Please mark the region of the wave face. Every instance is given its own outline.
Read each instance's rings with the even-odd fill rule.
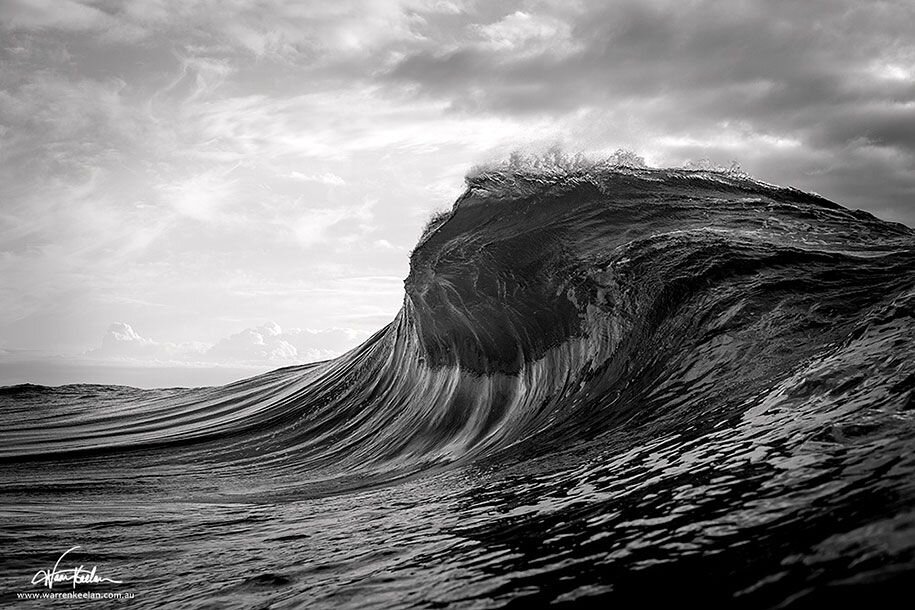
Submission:
[[[702,171],[593,168],[568,172],[488,171],[473,178],[449,215],[423,237],[412,254],[403,307],[393,322],[356,349],[333,361],[288,368],[219,388],[147,390],[97,386],[17,386],[0,390],[4,590],[25,590],[33,572],[75,544],[84,548],[81,560],[116,572],[139,606],[248,607],[467,607],[684,600],[755,607],[815,605],[830,600],[872,600],[907,591],[915,572],[915,231],[812,195],[728,174]]]

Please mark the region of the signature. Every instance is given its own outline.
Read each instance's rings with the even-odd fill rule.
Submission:
[[[59,569],[60,564],[66,555],[81,547],[75,546],[62,553],[52,568],[45,570],[40,570],[32,577],[31,584],[42,584],[52,589],[55,584],[72,582],[74,590],[78,584],[94,584],[105,583],[122,584],[122,581],[100,576],[97,572],[97,566],[93,566],[89,569],[82,565],[67,569]]]

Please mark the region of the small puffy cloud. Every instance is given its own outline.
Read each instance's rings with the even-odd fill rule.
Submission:
[[[206,352],[207,359],[223,362],[250,362],[287,363],[295,361],[298,355],[297,349],[283,338],[281,328],[272,322],[256,328],[249,328],[221,340]]]
[[[144,346],[150,343],[150,341],[138,335],[134,329],[129,324],[123,323],[114,323],[108,329],[102,341],[103,348],[107,346],[134,345]]]
[[[192,356],[200,354],[200,346],[196,344],[177,344],[165,342],[158,342],[142,336],[129,324],[122,322],[118,322],[110,325],[102,339],[100,347],[87,353],[90,357],[102,359],[158,361],[191,360]]]
[[[296,328],[284,330],[274,322],[269,322],[261,326],[249,328],[221,340],[206,351],[205,360],[221,363],[254,364],[271,364],[284,365],[330,359],[335,357],[355,346],[366,337],[365,333],[339,328],[320,330],[300,329]]]
[[[214,344],[161,342],[142,336],[130,324],[120,322],[110,325],[102,339],[101,346],[87,353],[92,359],[140,362],[149,364],[190,365],[210,364],[232,366],[282,366],[331,359],[354,347],[368,336],[363,332],[338,328],[320,330],[300,329],[296,328],[285,330],[272,321],[260,326],[248,328],[221,339]]]
[[[374,247],[389,250],[395,250],[400,249],[393,244],[388,240],[384,239],[379,239],[372,242]]]

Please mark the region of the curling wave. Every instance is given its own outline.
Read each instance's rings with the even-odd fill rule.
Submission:
[[[617,504],[635,490],[738,455],[801,460],[803,442],[842,443],[880,429],[881,439],[905,439],[899,452],[912,448],[915,333],[915,230],[837,205],[816,195],[763,183],[738,173],[629,167],[594,167],[548,172],[501,167],[476,173],[451,211],[432,225],[412,253],[403,306],[395,319],[361,346],[335,360],[284,369],[219,388],[160,390],[74,386],[54,389],[24,386],[4,389],[0,457],[17,475],[2,482],[5,497],[24,501],[37,490],[67,487],[60,470],[135,494],[153,488],[161,497],[273,502],[352,492],[472,464],[483,469],[557,459],[568,469],[561,479],[590,485],[592,506],[615,497]],[[638,465],[640,452],[650,450],[664,462]]]

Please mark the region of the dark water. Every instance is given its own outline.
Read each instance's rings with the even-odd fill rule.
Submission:
[[[750,607],[810,607],[828,603],[879,603],[911,595],[915,568],[915,232],[810,195],[722,173],[626,169],[552,174],[490,172],[475,178],[448,218],[422,239],[412,256],[403,308],[394,321],[359,348],[335,361],[285,369],[220,388],[151,390],[83,385],[54,388],[19,386],[1,390],[2,599],[25,607],[48,603],[15,599],[16,592],[43,590],[29,581],[70,547],[81,546],[60,565],[86,564],[123,583],[79,586],[78,590],[132,591],[136,607],[480,608],[668,603]]]

